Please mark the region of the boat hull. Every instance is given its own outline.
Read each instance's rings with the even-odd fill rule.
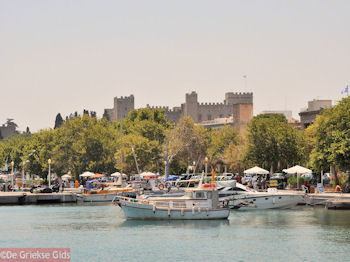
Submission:
[[[302,196],[298,195],[294,195],[277,195],[255,196],[249,196],[241,197],[235,200],[229,201],[229,206],[231,209],[246,210],[252,210],[275,209],[289,209],[294,207],[302,200]]]
[[[114,198],[117,195],[114,193],[110,193],[112,194],[89,194],[85,195],[85,194],[78,196],[78,200],[85,202],[111,202]]]
[[[204,220],[227,219],[230,213],[229,209],[219,209],[201,210],[197,208],[191,209],[177,209],[155,208],[152,205],[136,203],[127,201],[120,201],[119,204],[123,211],[126,218],[129,219],[140,219],[163,220]]]

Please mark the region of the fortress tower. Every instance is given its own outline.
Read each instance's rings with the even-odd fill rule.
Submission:
[[[198,122],[198,106],[199,108],[198,100],[198,96],[196,92],[192,91],[190,94],[186,94],[186,98],[184,108],[184,115],[189,116],[191,116],[194,121],[194,122]]]
[[[104,115],[108,120],[112,122],[126,117],[126,116],[130,111],[135,109],[134,104],[134,97],[135,96],[131,95],[127,97],[119,97],[121,98],[115,97],[114,100],[114,107],[111,109],[105,109],[104,114]]]

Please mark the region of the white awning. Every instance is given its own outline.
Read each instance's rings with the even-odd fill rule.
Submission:
[[[269,171],[266,170],[256,166],[255,167],[248,169],[244,171],[244,174],[269,174]]]
[[[287,169],[285,169],[282,171],[288,174],[312,174],[312,170],[306,168],[298,165],[295,166]]]

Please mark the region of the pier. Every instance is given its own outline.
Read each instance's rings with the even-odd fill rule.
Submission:
[[[306,198],[305,199],[306,204],[309,205],[313,206],[320,205],[324,206],[329,209],[350,209],[350,194],[338,193],[315,193],[313,194],[308,194]]]
[[[77,197],[75,193],[68,192],[58,193],[40,193],[20,192],[0,192],[0,205],[13,204],[11,205],[22,204],[29,204],[52,203],[66,203],[77,202]]]

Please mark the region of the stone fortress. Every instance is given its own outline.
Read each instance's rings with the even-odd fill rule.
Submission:
[[[177,123],[182,116],[189,116],[197,123],[203,124],[206,127],[219,127],[215,124],[217,119],[227,119],[223,122],[232,126],[239,131],[243,131],[245,125],[253,118],[253,93],[237,93],[229,92],[225,94],[225,98],[223,103],[198,103],[198,96],[196,92],[191,92],[190,94],[186,94],[185,103],[181,104],[181,106],[170,109],[167,107],[151,106],[147,105],[146,107],[150,109],[157,109],[164,110],[167,118],[169,122]],[[114,97],[114,107],[111,109],[105,109],[104,116],[111,122],[124,118],[130,111],[135,109],[134,104],[134,96],[132,95],[126,97]]]

